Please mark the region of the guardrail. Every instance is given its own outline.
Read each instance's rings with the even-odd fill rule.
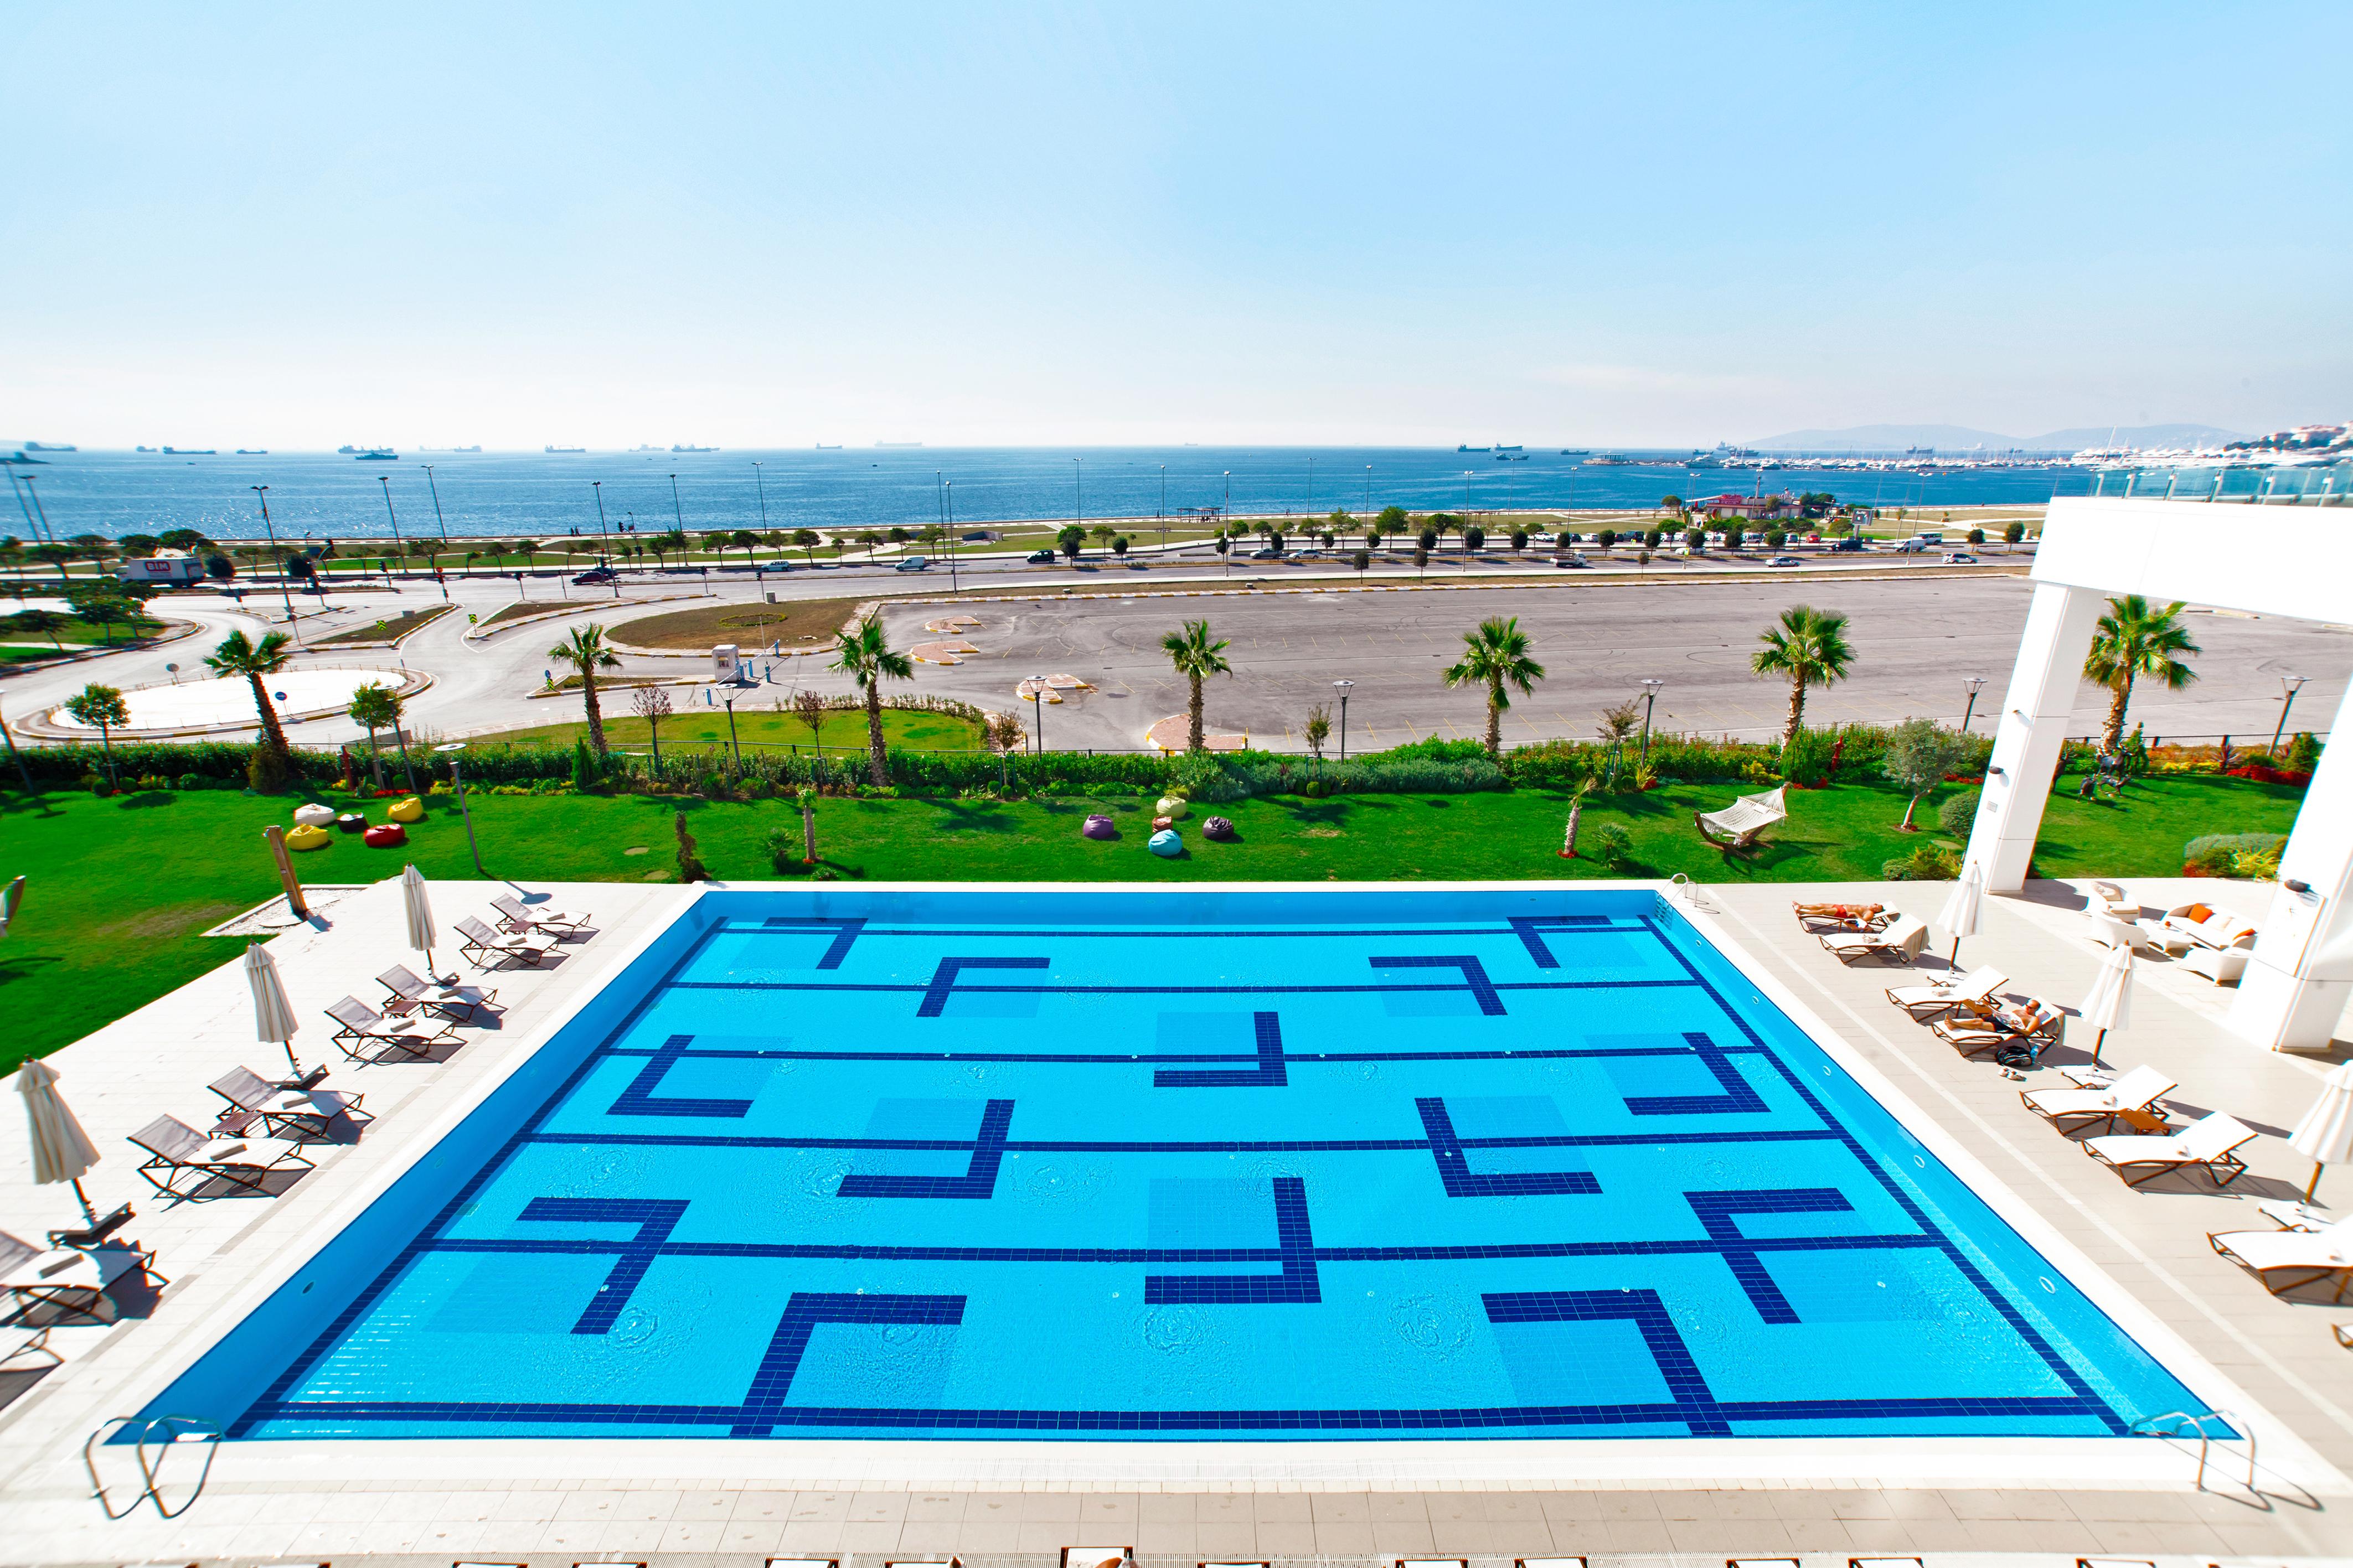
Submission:
[[[2253,504],[2345,505],[2353,496],[2353,458],[2333,462],[2289,466],[2228,463],[2105,469],[2094,476],[2094,497]]]

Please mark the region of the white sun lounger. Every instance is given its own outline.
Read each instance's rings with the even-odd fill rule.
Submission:
[[[332,1038],[349,1058],[364,1063],[379,1062],[394,1052],[416,1058],[425,1058],[437,1044],[454,1043],[458,1038],[446,1024],[437,1030],[421,1027],[419,1019],[386,1016],[353,996],[346,995],[325,1010],[338,1026]]]
[[[513,895],[502,895],[491,900],[491,906],[501,917],[501,925],[507,933],[520,935],[538,931],[562,935],[577,934],[588,930],[588,917],[525,904]]]
[[[277,1135],[290,1130],[323,1138],[335,1117],[361,1111],[364,1095],[323,1089],[285,1089],[240,1065],[208,1086],[237,1111],[248,1112],[259,1119],[265,1131]]]
[[[2150,1067],[2136,1067],[2105,1087],[2022,1090],[2022,1103],[2065,1132],[2097,1123],[2108,1128],[2128,1112],[2147,1110],[2155,1101],[2176,1087],[2176,1081]]]
[[[313,1164],[297,1143],[272,1138],[209,1138],[169,1115],[164,1114],[128,1139],[151,1155],[138,1169],[160,1192],[177,1197],[196,1197],[206,1182],[216,1176],[240,1190],[266,1194],[265,1179],[271,1173],[290,1169],[309,1170]]]
[[[509,935],[493,931],[475,917],[466,915],[453,923],[461,939],[460,949],[480,966],[489,968],[493,960],[501,963],[518,962],[537,966],[556,950],[554,939],[535,935]]]
[[[2009,978],[1997,968],[1986,964],[1966,974],[1924,984],[1891,987],[1884,992],[1889,1000],[1916,1018],[1968,1004],[1989,1002]]]
[[[2339,1279],[2335,1299],[2343,1299],[2348,1270],[2353,1270],[2353,1220],[2344,1220],[2317,1230],[2236,1231],[2208,1234],[2214,1251],[2255,1274],[2274,1295],[2335,1275]],[[2275,1280],[2274,1275],[2288,1273],[2297,1277]]]
[[[432,985],[402,965],[395,965],[376,977],[391,994],[385,1011],[396,1016],[425,1011],[452,1021],[477,1022],[483,1012],[498,1012],[496,989],[468,985]]]
[[[2090,1156],[2117,1171],[2128,1185],[2137,1186],[2169,1172],[2197,1167],[2206,1170],[2217,1187],[2226,1185],[2247,1169],[2234,1151],[2256,1138],[2256,1132],[2225,1113],[2214,1112],[2174,1134],[2107,1136],[2084,1141],[2082,1145]],[[2146,1167],[2146,1173],[2135,1178],[2129,1172]]]
[[[153,1256],[137,1247],[117,1244],[87,1249],[65,1247],[43,1248],[0,1231],[0,1289],[9,1291],[20,1305],[42,1304],[96,1321],[98,1300],[117,1280],[132,1273],[147,1273]]]
[[[1824,949],[1848,963],[1863,956],[1892,957],[1906,963],[1924,950],[1928,933],[1926,925],[1915,916],[1900,915],[1883,931],[1875,932],[1842,932],[1821,935],[1819,939]]]

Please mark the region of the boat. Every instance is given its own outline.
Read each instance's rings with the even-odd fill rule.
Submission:
[[[143,445],[134,447],[135,451],[141,453],[145,453],[152,452],[153,448]]]
[[[1504,445],[1498,442],[1493,449],[1498,452],[1519,452],[1525,448],[1520,445]]]
[[[47,459],[31,457],[24,450],[20,449],[4,458],[0,458],[0,462],[15,465],[46,465]]]
[[[825,451],[829,450],[843,450],[841,444],[830,444],[818,443],[815,447],[816,450]]]
[[[543,449],[546,454],[560,455],[580,455],[586,452],[585,447],[564,447],[553,445],[546,445]]]
[[[236,450],[236,455],[268,455],[268,449],[258,449],[239,448]]]
[[[367,461],[381,461],[398,460],[397,454],[390,449],[369,449],[353,454],[355,460]]]
[[[673,445],[670,449],[671,453],[687,454],[716,452],[719,447],[691,445]]]
[[[1582,457],[1590,455],[1590,449],[1585,448],[1564,448],[1560,450],[1559,455]]]
[[[79,447],[71,444],[51,444],[36,441],[26,441],[24,445],[24,450],[30,452],[41,451],[62,452],[77,452]]]
[[[189,449],[178,448],[169,446],[165,446],[161,448],[163,455],[193,456],[216,455],[216,449]]]
[[[1634,461],[1621,454],[1610,452],[1601,452],[1589,457],[1586,460],[1588,466],[1628,466]]]
[[[1465,444],[1457,446],[1457,453],[1482,453],[1492,451],[1493,447],[1473,447]]]
[[[636,453],[658,453],[664,449],[656,445],[649,444],[642,444],[631,450]]]

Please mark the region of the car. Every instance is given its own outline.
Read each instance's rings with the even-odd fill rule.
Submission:
[[[1819,543],[1822,542],[1821,536],[1817,532],[1809,532],[1804,537],[1804,542],[1810,543]]]
[[[1954,552],[1944,554],[1943,564],[1974,564],[1978,563],[1978,558],[1972,554],[1963,552]]]
[[[903,559],[895,563],[894,570],[903,572],[927,570],[929,563],[928,559],[919,555]]]
[[[1530,535],[1531,542],[1549,545],[1557,542],[1554,533],[1540,531]],[[1571,535],[1569,539],[1573,540],[1575,536]]]
[[[1027,558],[1027,563],[1035,564],[1052,564],[1057,559],[1056,552],[1051,549],[1042,549],[1030,553]]]
[[[1282,550],[1272,547],[1265,547],[1252,552],[1248,559],[1254,560],[1282,560],[1285,553]]]
[[[1554,555],[1553,563],[1556,568],[1585,568],[1588,563],[1584,556],[1577,552],[1567,551]]]
[[[1799,557],[1787,554],[1779,554],[1768,558],[1764,564],[1769,567],[1794,567],[1802,565],[1803,562]]]
[[[608,568],[598,567],[582,573],[571,579],[573,585],[606,585],[617,581],[619,574]]]

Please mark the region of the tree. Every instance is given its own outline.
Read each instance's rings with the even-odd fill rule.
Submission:
[[[1115,530],[1106,523],[1097,523],[1089,531],[1089,535],[1101,546],[1107,547],[1116,533]]]
[[[1510,535],[1510,545],[1515,556],[1524,552],[1529,542],[1529,535],[1524,528],[1514,527]]]
[[[210,545],[211,541],[198,531],[185,528],[179,528],[167,531],[159,537],[159,542],[163,547],[192,552],[200,551]]]
[[[371,682],[356,689],[347,711],[350,720],[366,728],[371,756],[371,773],[374,788],[380,790],[385,787],[377,737],[379,730],[395,726],[399,716],[400,701],[395,691],[380,683]]]
[[[659,770],[659,722],[672,712],[672,704],[668,693],[659,686],[642,685],[635,689],[632,698],[632,711],[648,722],[654,769]]]
[[[609,756],[596,682],[600,670],[618,668],[622,661],[607,644],[603,626],[591,623],[573,629],[564,641],[548,650],[548,657],[569,666],[580,679],[589,743],[600,761]]]
[[[65,711],[78,722],[100,729],[111,784],[119,790],[119,779],[111,758],[111,731],[112,728],[127,726],[130,717],[127,704],[119,688],[90,682],[64,704]]]
[[[1231,668],[1224,655],[1229,644],[1225,639],[1212,641],[1207,620],[1183,622],[1180,630],[1165,635],[1160,645],[1170,657],[1175,671],[1189,682],[1188,714],[1188,750],[1197,753],[1205,750],[1203,682],[1208,676],[1221,674],[1231,676]]]
[[[1606,744],[1620,745],[1633,737],[1641,727],[1641,709],[1638,699],[1630,698],[1619,704],[1602,710],[1596,730],[1597,737]]]
[[[2195,671],[2175,656],[2201,652],[2177,620],[2185,606],[2180,601],[2159,608],[2140,595],[2130,595],[2109,599],[2110,612],[2098,619],[2084,671],[2085,679],[2109,688],[2112,695],[2104,731],[2103,751],[2114,756],[2121,743],[2128,703],[2136,682],[2143,678],[2158,681],[2168,689],[2180,690],[2197,679]]]
[[[1426,575],[1426,571],[1430,556],[1430,547],[1426,544],[1417,544],[1412,559],[1419,574]]]
[[[1435,550],[1442,537],[1442,530],[1432,521],[1426,522],[1417,536],[1418,550],[1426,553]]]
[[[510,548],[511,553],[522,556],[526,572],[531,569],[536,553],[543,548],[540,542],[529,539],[516,541]]]
[[[1083,529],[1075,523],[1065,526],[1060,530],[1056,537],[1058,546],[1065,557],[1072,561],[1077,560],[1082,552],[1086,536]]]
[[[1368,550],[1358,550],[1351,556],[1351,563],[1358,573],[1361,580],[1370,563],[1371,557]]]
[[[913,537],[909,531],[902,526],[893,526],[888,530],[887,536],[889,543],[902,545],[910,541]]]
[[[747,565],[754,563],[754,547],[759,542],[757,535],[749,530],[737,530],[728,536],[733,544],[745,552]]]
[[[1737,550],[1741,548],[1746,536],[1743,527],[1736,523],[1727,523],[1723,531],[1725,547],[1730,550]]]
[[[792,545],[804,549],[806,560],[813,569],[814,563],[814,549],[821,541],[820,536],[816,531],[806,528],[794,530],[791,538]]]
[[[122,595],[111,591],[108,584],[79,584],[68,591],[68,598],[76,617],[101,628],[103,641],[111,644],[111,626],[132,620],[135,612],[133,605]]]
[[[1597,533],[1595,542],[1599,548],[1605,551],[1611,549],[1618,541],[1619,536],[1615,531],[1604,528]]]
[[[1124,534],[1114,534],[1111,541],[1111,549],[1113,556],[1124,559],[1127,554],[1131,546],[1129,539]]]
[[[1489,617],[1462,637],[1467,649],[1463,658],[1441,673],[1449,688],[1474,684],[1485,687],[1487,721],[1485,744],[1491,758],[1500,758],[1502,713],[1511,705],[1507,687],[1529,695],[1535,681],[1544,678],[1546,669],[1530,657],[1530,640],[1514,617]]]
[[[38,635],[47,635],[51,637],[53,647],[61,652],[62,643],[57,633],[66,625],[66,617],[52,611],[41,609],[29,609],[17,612],[7,617],[5,624],[11,629]]]
[[[1694,525],[1683,531],[1683,539],[1684,545],[1694,553],[1703,552],[1706,541],[1706,531],[1703,526]]]
[[[1664,539],[1663,530],[1654,528],[1644,531],[1641,536],[1641,542],[1644,549],[1654,552],[1662,548]]]
[[[1409,513],[1402,507],[1392,505],[1382,509],[1374,521],[1376,526],[1383,535],[1394,535],[1404,531],[1409,524]]]
[[[666,556],[670,547],[670,537],[666,533],[653,535],[648,542],[657,559],[658,566],[666,565]]]
[[[1484,529],[1475,524],[1465,525],[1461,531],[1461,550],[1466,554],[1477,552],[1484,548],[1486,538]]]
[[[290,661],[291,639],[283,632],[266,633],[258,644],[250,641],[243,631],[232,631],[203,662],[218,677],[248,679],[259,719],[265,747],[282,764],[290,755],[290,751],[262,678],[283,671]]]
[[[124,558],[152,558],[162,546],[162,542],[158,537],[137,533],[123,536],[118,542]]]
[[[2011,521],[2004,529],[2003,537],[2005,544],[2013,546],[2024,540],[2027,533],[2026,524],[2022,521]]]
[[[1966,536],[1967,542],[1973,546],[1981,546],[1988,541],[1985,530],[1979,527],[1971,527]]]
[[[1844,636],[1849,621],[1843,613],[1818,610],[1800,605],[1781,611],[1778,625],[1759,634],[1761,646],[1752,657],[1752,671],[1759,677],[1779,676],[1789,680],[1791,688],[1788,722],[1783,742],[1785,747],[1796,735],[1801,724],[1807,687],[1826,687],[1847,676],[1854,655]]]
[[[1897,724],[1887,734],[1882,763],[1883,773],[1907,792],[1909,800],[1898,831],[1914,832],[1913,819],[1919,800],[1965,763],[1968,751],[1968,742],[1956,732],[1939,728],[1931,719],[1914,718]]]
[[[704,531],[701,542],[716,556],[723,566],[724,563],[724,552],[733,541],[733,536],[729,531],[722,530]]]
[[[824,698],[813,689],[803,689],[795,695],[793,705],[796,717],[810,730],[812,750],[821,752],[822,731],[828,710]]]
[[[1565,827],[1563,847],[1559,853],[1562,858],[1577,858],[1577,844],[1581,820],[1581,816],[1588,798],[1595,787],[1595,783],[1590,777],[1581,781],[1572,795],[1570,808]]]
[[[1311,708],[1303,727],[1303,736],[1314,760],[1320,763],[1323,758],[1324,746],[1332,731],[1332,721],[1328,705],[1319,703]]]
[[[868,740],[871,782],[878,786],[888,783],[888,773],[881,714],[881,682],[884,679],[912,680],[915,676],[909,656],[890,648],[878,614],[869,614],[853,630],[838,633],[835,660],[829,668],[849,676],[864,695],[868,726]]]
[[[1001,781],[1008,794],[1011,788],[1009,759],[1014,751],[1027,743],[1027,732],[1018,717],[1009,712],[991,711],[987,716],[984,727],[985,742],[1000,754]]]

